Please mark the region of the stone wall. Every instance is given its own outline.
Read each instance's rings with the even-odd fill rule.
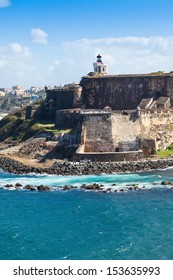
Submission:
[[[141,132],[139,120],[133,121],[130,115],[124,115],[120,113],[114,114],[109,113],[107,114],[92,114],[85,116],[83,121],[81,143],[84,147],[84,152],[114,152],[133,151],[138,150],[138,136]]]
[[[127,115],[124,115],[120,113],[116,113],[118,114],[112,114],[111,117],[112,129],[113,147],[114,145],[115,149],[117,148],[121,149],[122,146],[126,146],[125,150],[138,150],[138,137],[141,133],[141,127],[139,121],[139,119],[136,119],[134,122],[131,114]]]
[[[153,154],[156,149],[164,149],[173,142],[173,110],[165,111],[161,111],[151,112],[142,112],[139,118],[135,118],[134,114],[124,115],[120,113],[103,115],[102,114],[94,115],[88,115],[84,117],[82,128],[81,145],[85,146],[84,147],[84,152],[113,152],[136,151],[143,148],[145,155]]]
[[[142,159],[143,157],[143,152],[141,151],[133,151],[129,152],[123,152],[105,153],[107,152],[99,153],[82,153],[76,152],[74,156],[73,155],[73,160],[83,160],[85,159],[97,162],[109,162],[114,161],[112,162],[129,161],[137,161]]]
[[[63,86],[61,87],[57,87],[50,89],[46,88],[46,99],[47,101],[52,100],[54,101],[55,107],[55,111],[57,110],[61,110],[74,108],[79,107],[81,106],[82,98],[81,99],[82,90],[81,86],[80,86],[77,84],[72,84],[70,85]]]
[[[164,149],[168,146],[173,142],[173,111],[171,110],[161,110],[159,111],[158,111],[142,113],[139,119],[139,123],[140,123],[142,137],[154,139],[156,144],[156,149]]]
[[[83,118],[79,113],[78,111],[61,111],[57,110],[56,113],[55,124],[57,128],[63,128],[61,129],[72,128],[76,128],[80,126],[81,128],[81,123]]]
[[[85,145],[84,146],[84,151],[87,152],[107,152],[114,151],[112,135],[112,129],[111,114],[107,113],[109,114],[96,114],[86,115],[84,118],[82,128],[81,144]]]
[[[46,90],[46,92],[47,96],[46,97],[47,100],[53,100],[55,105],[55,110],[69,109],[73,107],[74,91],[73,89],[50,89]]]
[[[69,85],[61,87],[56,87],[52,89],[46,88],[47,100],[53,99],[55,106],[55,110],[69,109],[75,107],[81,107],[88,109],[102,109],[107,106],[111,107],[114,110],[122,110],[133,109],[137,107],[140,103],[142,99],[150,98],[156,96],[159,98],[160,96],[169,97],[171,102],[171,106],[173,106],[173,74],[164,74],[156,75],[146,74],[144,75],[120,75],[92,76],[86,76],[81,79],[80,85]]]
[[[87,76],[82,78],[81,83],[80,83],[83,88],[82,94],[83,96],[83,103],[85,106],[85,108],[89,108],[102,109],[107,106],[109,106],[114,110],[134,109],[138,106],[142,99],[152,97],[157,94],[157,96],[171,96],[171,105],[173,106],[173,74],[162,74],[160,75],[123,75],[95,77]]]

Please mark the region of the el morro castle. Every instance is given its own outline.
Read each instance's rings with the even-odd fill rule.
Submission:
[[[98,54],[96,62],[93,63],[94,71],[82,77],[79,84],[72,84],[51,88],[46,87],[45,115],[50,118],[54,119],[57,127],[62,128],[74,128],[76,132],[73,141],[69,137],[69,141],[79,145],[73,157],[75,159],[89,159],[95,161],[115,161],[138,160],[145,156],[149,156],[155,153],[159,149],[164,149],[173,142],[173,73],[156,72],[148,74],[110,75],[107,74],[107,66],[102,61],[102,56]]]

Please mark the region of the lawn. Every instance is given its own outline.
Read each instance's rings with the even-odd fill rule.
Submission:
[[[168,149],[163,150],[159,150],[157,151],[157,155],[162,158],[167,158],[173,156],[173,142],[171,145],[166,148]]]

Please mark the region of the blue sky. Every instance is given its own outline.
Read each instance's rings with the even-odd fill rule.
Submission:
[[[80,81],[81,76],[85,75],[92,70],[92,64],[95,59],[97,54],[101,53],[103,60],[108,66],[108,70],[110,74],[134,73],[148,73],[159,70],[166,71],[173,71],[173,0],[167,0],[70,0],[0,0],[0,87],[10,87],[17,84],[27,87],[33,86],[56,85]]]

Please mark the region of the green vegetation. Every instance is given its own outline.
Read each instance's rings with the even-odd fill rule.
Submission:
[[[63,132],[64,133],[72,133],[72,129],[70,129],[60,130],[56,128],[54,123],[52,122],[47,122],[45,121],[39,122],[36,120],[25,120],[24,116],[22,111],[18,111],[13,114],[10,114],[5,117],[1,120],[0,121],[0,141],[5,141],[3,140],[21,142],[26,140],[36,135],[37,134],[42,132],[57,133]]]
[[[173,143],[167,147],[166,150],[158,150],[157,153],[158,156],[164,158],[169,158],[167,157],[173,156]]]
[[[33,133],[32,130],[32,126],[34,125],[35,121],[31,120],[25,120],[25,119],[21,117],[17,117],[14,113],[14,115],[8,115],[0,121],[0,141],[3,141],[8,139],[10,141],[15,141],[19,142],[27,139],[36,134],[38,131],[33,128]]]
[[[173,124],[167,124],[169,125],[165,125],[165,129],[169,131],[173,131]]]
[[[65,133],[69,133],[73,130],[72,129],[68,129],[62,130],[58,129],[55,127],[55,123],[51,122],[53,123],[49,122],[44,121],[40,122],[37,122],[36,124],[38,128],[43,130],[47,132],[57,133],[61,132]]]
[[[23,122],[20,126],[15,132],[14,136],[16,136],[16,137],[15,141],[16,140],[19,142],[24,141],[32,137],[38,133],[42,131],[43,130],[39,128],[35,122],[36,121],[31,120],[27,121],[29,120],[23,120]],[[13,138],[14,140],[14,137]]]
[[[156,72],[151,72],[150,75],[162,75],[166,73],[163,71],[158,71]]]
[[[173,152],[173,143],[167,147],[168,150],[172,150]]]

